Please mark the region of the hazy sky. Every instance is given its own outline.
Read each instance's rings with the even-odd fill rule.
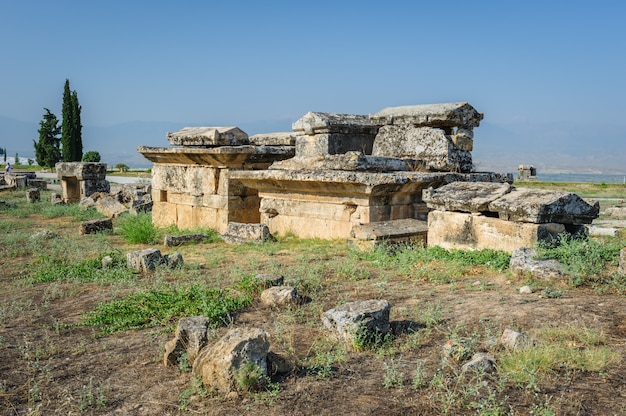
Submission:
[[[39,122],[46,106],[60,118],[63,84],[67,77],[83,108],[83,124],[105,126],[128,121],[166,121],[221,124],[290,118],[295,120],[308,111],[368,114],[390,106],[458,101],[466,101],[485,114],[485,121],[496,123],[560,121],[626,125],[626,1],[479,1],[270,1],[131,1],[8,0],[0,2],[0,115],[31,122]]]

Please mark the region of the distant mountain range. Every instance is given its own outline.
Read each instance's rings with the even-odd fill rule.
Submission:
[[[519,164],[532,164],[541,172],[626,174],[626,153],[625,126],[591,125],[574,126],[563,123],[537,124],[513,123],[505,125],[484,122],[475,130],[473,158],[478,171],[515,172]],[[96,150],[101,154],[103,162],[113,165],[121,163],[138,168],[150,167],[151,163],[135,150],[140,146],[169,147],[165,134],[185,127],[219,125],[214,123],[190,124],[171,122],[156,122],[136,121],[107,126],[83,126],[83,151]],[[17,152],[21,157],[34,158],[33,140],[38,140],[38,124],[21,121],[0,115],[0,148],[6,148],[9,156],[14,156]],[[291,131],[292,119],[241,123],[237,126],[251,135],[270,132]]]

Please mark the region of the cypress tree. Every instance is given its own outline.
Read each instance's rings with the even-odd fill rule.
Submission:
[[[71,93],[72,111],[72,130],[73,136],[72,140],[73,156],[73,161],[81,161],[83,154],[82,134],[81,113],[81,107],[79,103],[76,90]]]
[[[70,91],[69,79],[66,79],[64,88],[62,110],[62,128],[61,132],[62,156],[63,161],[68,162],[72,162],[81,161],[83,152],[82,139],[81,110],[76,91]]]
[[[64,89],[62,107],[62,117],[61,140],[62,160],[65,162],[69,162],[73,161],[72,158],[72,108],[73,110],[72,104],[70,87],[68,78],[66,79]]]
[[[44,114],[43,119],[40,123],[39,136],[39,141],[34,143],[36,161],[38,165],[51,168],[62,158],[60,148],[60,144],[61,140],[59,136],[61,129],[57,118],[49,109],[45,108],[46,114]]]

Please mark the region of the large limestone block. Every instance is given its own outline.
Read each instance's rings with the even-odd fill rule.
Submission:
[[[179,165],[161,164],[154,164],[152,171],[152,186],[153,190],[157,190],[174,191],[180,193],[187,193],[191,195],[215,194],[216,192],[220,169],[208,166]]]
[[[122,214],[128,212],[128,208],[119,202],[117,199],[110,196],[107,196],[102,198],[98,198],[95,202],[95,208],[98,212],[107,217],[112,218],[117,217]]]
[[[389,318],[390,310],[390,304],[385,300],[367,300],[363,301],[350,302],[329,310],[322,314],[322,321],[325,327],[329,329],[334,336],[341,340],[353,345],[358,338],[373,336],[377,334],[387,334],[390,330]]]
[[[374,142],[372,156],[415,159],[413,170],[430,171],[470,172],[473,168],[471,153],[467,151],[457,149],[449,136],[442,129],[426,127],[417,127],[409,125],[394,125],[381,127]]]
[[[480,121],[483,119],[483,114],[476,111],[472,106],[465,102],[458,102],[454,103],[428,104],[385,108],[377,113],[370,116],[371,121],[379,125],[411,125],[425,127],[458,127],[470,130],[479,126]]]
[[[366,134],[350,134],[326,133],[304,136],[298,136],[296,140],[296,148],[295,146],[296,157],[305,158],[312,158],[321,157],[329,155],[344,154],[351,151],[356,151],[368,154],[372,152],[372,148],[375,136]]]
[[[237,127],[231,126],[226,127],[186,127],[176,132],[171,133],[167,133],[167,138],[170,144],[176,146],[228,146],[247,145],[249,142],[248,135]]]
[[[428,215],[428,246],[440,246],[446,249],[460,249],[464,250],[487,249],[501,250],[511,253],[519,247],[530,247],[541,241],[550,242],[560,234],[566,232],[565,227],[561,224],[550,223],[542,224],[525,223],[508,221],[476,214],[441,211],[431,211]]]
[[[294,146],[296,139],[297,135],[293,132],[276,132],[274,133],[269,133],[257,134],[249,137],[249,141],[251,145],[262,146]]]
[[[153,270],[158,266],[164,263],[163,257],[159,249],[153,248],[148,248],[146,249],[127,253],[127,266],[139,272],[145,272]]]
[[[414,219],[401,219],[389,221],[375,222],[365,224],[355,224],[351,230],[350,236],[353,240],[364,244],[359,244],[360,247],[374,246],[381,243],[398,243],[402,242],[409,243],[426,243],[427,238],[428,226],[426,221]]]
[[[519,188],[489,203],[489,211],[497,212],[500,218],[505,220],[534,223],[555,223],[579,225],[591,223],[599,214],[599,205],[597,201],[592,205],[588,203],[578,196],[572,193],[526,188]]]
[[[84,180],[101,180],[105,179],[107,170],[107,163],[85,162],[59,162],[54,165],[59,179],[74,177],[81,181]]]
[[[328,113],[318,112],[308,112],[301,118],[292,124],[292,131],[307,135],[330,133],[355,134],[362,134],[375,135],[378,130],[378,126],[370,120],[368,116],[351,114]]]
[[[212,345],[203,348],[195,360],[192,369],[192,375],[201,377],[204,387],[208,389],[213,388],[223,393],[227,393],[237,390],[235,375],[238,371],[245,369],[246,365],[250,364],[256,367],[262,375],[267,375],[267,357],[269,350],[269,343],[265,331],[257,328],[232,328],[227,334]]]
[[[422,192],[422,200],[426,203],[429,208],[447,211],[476,212],[483,212],[488,210],[489,203],[508,193],[513,189],[511,185],[507,183],[473,182],[455,182],[435,189],[430,188]]]
[[[510,268],[513,273],[522,274],[528,274],[538,279],[549,280],[563,278],[565,275],[565,271],[562,265],[557,260],[551,259],[537,259],[537,252],[533,249],[526,247],[520,247],[513,252],[510,261]]]

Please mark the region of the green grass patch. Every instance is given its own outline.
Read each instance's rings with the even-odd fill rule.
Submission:
[[[539,244],[537,250],[538,256],[543,259],[555,259],[562,264],[570,276],[569,281],[570,285],[576,287],[592,282],[602,275],[610,265],[615,266],[618,262],[620,250],[624,247],[624,243],[621,239],[612,238],[603,240],[589,239],[577,239],[564,237],[559,240],[558,244]]]
[[[118,230],[125,242],[132,244],[155,244],[159,243],[160,234],[158,230],[152,222],[152,216],[148,213],[140,213],[136,215],[127,214],[120,217],[117,223]]]
[[[35,269],[30,275],[30,281],[33,283],[49,282],[63,280],[77,280],[82,282],[103,281],[113,281],[130,279],[134,276],[134,272],[130,269],[126,267],[126,260],[121,257],[118,253],[105,253],[96,258],[75,262],[68,261],[67,257],[55,257],[47,255],[43,255],[37,260]],[[110,267],[102,267],[102,258],[108,255],[112,257],[113,261]]]
[[[170,324],[173,319],[185,316],[196,316],[201,315],[209,318],[214,327],[225,325],[230,322],[230,314],[252,303],[252,296],[247,293],[238,293],[207,288],[199,285],[193,285],[187,287],[145,291],[130,294],[119,300],[103,303],[97,306],[95,310],[85,314],[82,324],[89,326],[97,326],[100,332],[106,334],[132,329],[138,329]]]
[[[498,358],[498,369],[501,376],[516,385],[538,391],[540,383],[547,377],[559,371],[570,371],[574,370],[594,372],[600,372],[615,364],[619,363],[621,359],[620,354],[605,346],[606,336],[601,332],[591,329],[571,326],[559,327],[546,326],[537,330],[534,337],[536,344],[519,350],[505,352]]]

